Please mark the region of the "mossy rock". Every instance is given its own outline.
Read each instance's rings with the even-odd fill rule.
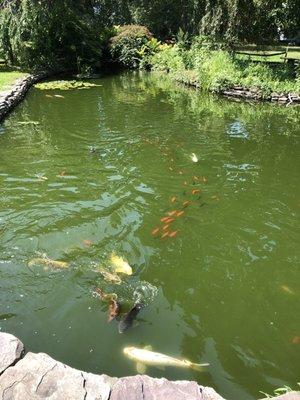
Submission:
[[[81,89],[89,89],[89,88],[101,86],[93,83],[81,81],[74,80],[68,81],[70,80],[62,80],[58,81],[53,81],[38,83],[34,86],[38,89],[41,90],[62,90]]]

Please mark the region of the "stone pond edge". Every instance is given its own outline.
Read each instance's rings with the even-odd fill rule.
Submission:
[[[41,80],[46,78],[51,75],[49,72],[39,72],[39,73],[27,75],[19,79],[14,83],[12,87],[5,91],[0,91],[0,124],[4,120],[7,115],[23,100],[31,86]]]
[[[7,400],[40,400],[44,399],[81,400],[224,400],[214,389],[199,385],[193,381],[170,381],[164,378],[158,379],[144,375],[140,375],[121,378],[110,377],[106,375],[96,375],[75,369],[55,360],[45,353],[37,353],[28,352],[26,355],[23,343],[11,334],[0,332],[0,399]],[[300,392],[291,392],[275,398],[279,400],[300,400]]]

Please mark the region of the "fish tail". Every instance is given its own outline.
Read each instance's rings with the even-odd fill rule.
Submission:
[[[196,363],[191,363],[190,366],[192,369],[200,372],[204,371],[205,367],[207,367],[211,364],[207,363],[198,364]]]

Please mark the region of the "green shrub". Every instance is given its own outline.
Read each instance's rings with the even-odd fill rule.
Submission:
[[[112,59],[117,62],[121,65],[128,68],[137,68],[142,60],[143,54],[142,50],[152,38],[152,34],[150,32],[146,27],[138,25],[125,25],[117,28],[117,34],[110,39],[109,47]]]
[[[162,44],[159,48],[157,52],[151,57],[150,62],[154,70],[169,72],[176,72],[185,68],[185,66],[182,58],[181,51],[177,45],[171,46],[166,44]]]
[[[214,51],[212,52],[204,53],[200,59],[201,63],[199,61],[198,68],[198,77],[201,87],[205,89],[215,91],[219,91],[228,88],[233,85],[238,83],[240,81],[241,73],[231,56],[227,52],[221,51]],[[203,55],[206,54],[206,57]]]

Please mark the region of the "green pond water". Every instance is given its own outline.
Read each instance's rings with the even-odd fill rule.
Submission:
[[[45,91],[33,88],[26,99],[0,128],[0,329],[18,336],[32,352],[44,352],[76,368],[116,376],[136,374],[135,364],[123,354],[123,347],[130,345],[140,347],[151,345],[155,351],[200,362],[209,362],[210,366],[204,372],[168,367],[163,371],[152,366],[146,371],[150,376],[174,379],[193,379],[204,385],[210,385],[227,399],[252,399],[263,397],[258,391],[270,392],[285,385],[297,388],[300,373],[300,325],[299,212],[300,208],[299,159],[300,108],[280,107],[268,104],[240,104],[187,89],[153,74],[126,73],[93,81],[101,86],[87,90]],[[91,294],[95,286],[117,294],[125,312],[138,300],[146,304],[133,327],[123,334],[118,334],[118,321],[107,322],[107,304]],[[128,261],[134,272],[119,285],[107,282],[96,269],[100,265],[106,267],[113,251]],[[28,268],[27,262],[45,253],[49,258],[71,263],[65,270],[45,269],[39,265]],[[183,211],[165,231],[174,237],[161,238],[162,233],[152,236],[152,230],[165,225],[159,220],[174,210]],[[199,163],[191,162],[191,153],[198,155]]]

